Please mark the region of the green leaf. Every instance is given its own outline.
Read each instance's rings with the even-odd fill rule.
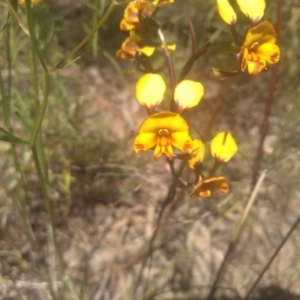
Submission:
[[[13,143],[25,144],[29,144],[29,142],[20,138],[17,137],[11,134],[6,130],[1,127],[0,128],[0,132],[4,133],[2,134],[0,134],[0,140],[3,141]]]

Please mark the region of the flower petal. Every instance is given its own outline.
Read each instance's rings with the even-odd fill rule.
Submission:
[[[193,149],[193,142],[191,138],[188,133],[184,132],[174,132],[170,134],[170,141],[173,146],[185,153],[191,153]]]
[[[161,76],[157,74],[144,74],[138,81],[136,87],[136,96],[139,102],[143,105],[149,110],[147,111],[154,111],[155,108],[162,102],[166,88],[165,82]]]
[[[171,161],[173,158],[173,149],[171,145],[172,144],[167,144],[166,146],[162,146],[158,144],[155,149],[154,152],[154,157],[156,160],[164,153]]]
[[[135,24],[133,23],[128,22],[126,19],[122,19],[120,23],[120,29],[123,31],[129,31],[135,28]]]
[[[218,160],[222,162],[226,162],[228,161],[236,154],[237,150],[237,145],[234,139],[230,133],[228,132],[220,132],[215,136],[211,142],[211,152],[213,157]]]
[[[259,60],[255,61],[247,61],[247,62],[248,73],[251,75],[258,75],[262,70],[266,68],[266,61],[262,60]]]
[[[205,152],[205,145],[202,140],[196,139],[193,142],[193,153],[196,153],[196,156],[188,161],[190,168],[194,169],[196,165],[200,164],[203,160]]]
[[[167,129],[170,133],[170,134],[174,132],[183,132],[188,133],[189,129],[187,122],[182,118],[179,114],[170,112],[160,112],[154,114],[147,117],[141,125],[139,131],[139,133],[150,132],[157,134],[160,129]]]
[[[147,47],[137,48],[137,51],[142,53],[148,57],[152,56],[155,50],[155,47],[145,46]]]
[[[280,57],[280,51],[279,47],[275,44],[271,43],[267,43],[260,45],[257,50],[256,53],[261,60],[265,60],[267,63],[274,64],[278,62]]]
[[[200,101],[203,95],[204,91],[203,85],[199,82],[197,82],[189,80],[184,80],[175,86],[174,99],[177,104],[178,112],[182,113],[184,109],[193,107],[199,104]]]
[[[241,10],[246,16],[250,18],[250,19],[253,23],[257,23],[262,17],[264,13],[265,7],[265,0],[237,0],[237,2]]]
[[[245,47],[246,48],[250,49],[248,50],[253,50],[254,47],[259,47],[259,45],[261,45],[265,43],[273,43],[273,45],[276,41],[276,34],[275,30],[273,26],[270,22],[265,21],[248,30],[243,47],[241,52],[243,52]]]
[[[226,23],[230,25],[234,25],[236,23],[237,17],[235,12],[232,7],[228,1],[229,0],[216,0],[218,7],[218,11],[221,17]]]
[[[124,11],[124,19],[129,22],[132,23],[139,23],[139,19],[138,14],[139,10],[134,2],[129,2],[127,6]]]
[[[133,147],[136,153],[140,153],[148,150],[156,145],[157,141],[157,137],[156,133],[148,132],[143,132],[145,133],[141,133],[135,138]]]

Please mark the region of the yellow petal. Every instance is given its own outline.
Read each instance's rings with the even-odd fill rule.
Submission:
[[[175,43],[173,44],[167,44],[167,48],[170,50],[175,51],[176,49],[176,44]]]
[[[254,50],[255,46],[256,48],[265,43],[273,43],[273,45],[276,41],[276,34],[275,30],[273,26],[270,22],[265,21],[248,30],[243,47],[242,48],[242,53],[246,47],[250,50]]]
[[[133,23],[128,22],[126,19],[122,19],[120,23],[120,29],[123,31],[129,31],[135,28],[135,24]]]
[[[125,9],[124,14],[124,19],[131,23],[139,23],[139,19],[138,14],[139,11],[134,2],[130,2]]]
[[[196,153],[196,156],[188,161],[190,168],[194,169],[195,167],[195,165],[200,164],[203,160],[205,152],[205,145],[201,140],[197,139],[196,138],[193,142],[193,153]]]
[[[248,56],[249,52],[247,48],[246,47],[243,51],[242,55],[241,70],[244,72],[247,66],[248,62]]]
[[[263,60],[260,60],[256,61],[249,61],[247,62],[248,72],[251,75],[258,75],[262,70],[266,68],[266,62]]]
[[[280,51],[279,47],[275,44],[271,43],[266,43],[259,46],[256,52],[257,56],[262,60],[266,61],[267,63],[274,64],[278,62],[280,57]]]
[[[216,0],[218,7],[218,11],[221,17],[226,23],[230,25],[234,25],[235,24],[237,19],[236,14],[232,7],[228,1],[229,0]]]
[[[218,177],[214,180],[213,184],[214,183],[215,188],[219,190],[219,191],[223,193],[227,193],[229,190],[229,186],[225,178],[223,177]]]
[[[204,89],[201,83],[189,80],[182,80],[177,86],[176,84],[174,95],[174,99],[177,104],[178,112],[181,113],[184,109],[196,106],[200,101],[203,95],[204,91]]]
[[[148,57],[152,56],[155,50],[155,47],[153,47],[145,46],[147,47],[137,48],[137,52],[138,51],[142,53]]]
[[[157,133],[161,129],[166,129],[171,133],[169,134],[176,132],[184,132],[188,133],[189,129],[187,122],[182,118],[179,114],[170,112],[160,112],[154,114],[147,117],[141,125],[139,131],[139,133],[150,132]]]
[[[123,43],[121,47],[127,54],[133,57],[137,56],[136,55],[136,44],[130,37],[126,39]]]
[[[134,4],[138,10],[142,10],[146,8],[150,7],[154,5],[159,1],[157,0],[152,1],[150,0],[151,1],[143,0],[136,0],[131,3],[135,3]]]
[[[237,0],[237,2],[241,10],[246,16],[250,18],[253,23],[257,23],[262,17],[264,13],[265,7],[265,0]]]
[[[119,49],[116,53],[116,57],[120,59],[127,60],[131,57],[125,52],[121,49]]]
[[[188,133],[184,132],[174,132],[170,134],[170,140],[172,145],[178,149],[185,153],[191,153],[193,149],[193,142],[191,138]]]
[[[156,145],[157,141],[157,137],[156,133],[148,132],[144,132],[146,133],[141,133],[135,138],[133,147],[136,153],[140,153],[148,150]]]
[[[211,152],[213,157],[218,160],[222,162],[226,162],[228,161],[236,154],[237,150],[237,145],[234,139],[230,133],[228,132],[221,132],[215,136],[211,142]]]
[[[166,88],[165,82],[161,76],[157,74],[144,74],[138,81],[136,87],[136,96],[139,102],[143,105],[149,110],[147,111],[154,111],[155,108],[162,102]]]

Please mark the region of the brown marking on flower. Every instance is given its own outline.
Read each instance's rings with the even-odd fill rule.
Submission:
[[[279,52],[275,53],[270,57],[272,62],[275,63],[277,63],[279,60],[279,53],[277,53]]]
[[[144,145],[139,143],[136,143],[135,146],[137,153],[145,152],[144,151]]]
[[[191,153],[193,149],[193,142],[189,141],[186,141],[183,146],[183,152],[187,153]]]

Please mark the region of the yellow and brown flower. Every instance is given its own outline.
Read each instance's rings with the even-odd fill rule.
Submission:
[[[242,59],[241,64],[241,70],[244,71],[247,69],[250,75],[256,75],[266,68],[267,63],[274,64],[278,62],[280,58],[280,50],[276,44],[276,33],[271,23],[265,21],[250,29],[247,33],[244,44],[241,48],[240,53]]]
[[[128,37],[122,44],[120,49],[117,51],[116,56],[117,58],[125,60],[131,59],[135,59],[141,53],[149,57],[149,56],[153,55],[154,51],[155,51],[155,47],[147,46],[141,46],[141,44],[136,42],[135,40],[130,37]]]
[[[193,142],[189,134],[189,128],[187,123],[179,114],[170,112],[160,112],[155,114],[148,116],[140,126],[138,136],[135,138],[133,147],[136,153],[140,153],[148,150],[154,147],[154,158],[157,159],[164,153],[171,161],[173,158],[173,147],[174,147],[185,153],[191,153],[193,149]]]
[[[210,197],[213,191],[214,190],[218,190],[219,192],[226,193],[229,191],[229,186],[225,178],[221,176],[219,177],[202,177],[200,176],[199,180],[195,186],[194,186],[193,190],[190,195],[191,196],[195,194],[198,194],[201,198],[205,198]]]

